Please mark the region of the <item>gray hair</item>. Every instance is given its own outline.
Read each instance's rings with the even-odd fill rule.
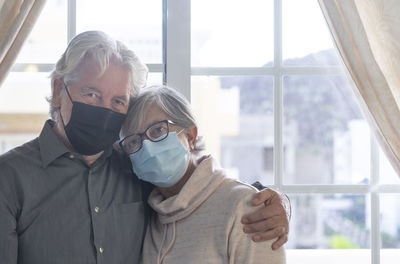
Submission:
[[[156,105],[168,115],[171,121],[172,121],[182,128],[188,128],[197,127],[197,121],[196,121],[190,104],[185,97],[174,89],[167,86],[155,86],[157,85],[143,88],[137,97],[133,99],[127,116],[121,130],[120,137],[121,139],[134,133],[137,133],[140,125],[144,120],[146,111],[151,105]],[[198,154],[205,149],[202,137],[197,137],[195,146],[194,147],[194,153]]]
[[[113,39],[103,32],[99,31],[86,31],[75,36],[70,42],[66,50],[56,64],[55,68],[50,75],[52,87],[54,84],[54,80],[58,78],[63,78],[65,83],[73,81],[76,77],[76,72],[81,63],[87,58],[94,60],[100,67],[99,76],[103,74],[111,61],[131,71],[131,88],[130,92],[131,96],[135,96],[139,91],[139,90],[145,86],[148,72],[147,66],[143,63],[140,60],[134,52],[126,47],[122,42]],[[50,114],[54,120],[56,109],[52,108],[51,97],[47,99],[50,103]]]

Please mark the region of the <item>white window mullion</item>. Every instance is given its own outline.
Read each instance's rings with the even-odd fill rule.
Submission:
[[[370,132],[371,157],[371,170],[370,174],[371,194],[371,229],[371,237],[370,235],[371,243],[371,259],[373,264],[380,264],[380,204],[379,181],[379,148],[376,141]]]
[[[337,193],[348,194],[370,194],[370,185],[346,185],[332,184],[320,185],[322,184],[314,185],[302,184],[300,185],[292,184],[290,185],[282,185],[281,191],[285,193],[302,194],[309,194],[313,193],[320,194],[333,194]]]
[[[191,99],[190,84],[190,75],[191,71],[190,66],[190,10],[190,1],[172,0],[164,0],[164,3],[166,15],[164,29],[165,45],[164,49],[165,53],[164,61],[165,65],[165,75],[166,84],[176,89],[184,95],[189,100]]]
[[[281,0],[275,0],[274,3],[274,66],[275,70],[274,81],[274,184],[276,189],[280,190],[282,185],[283,171],[283,103],[282,80],[282,75],[280,71],[282,64],[282,5]]]
[[[282,75],[275,75],[274,78],[274,184],[276,189],[279,190],[282,188],[283,168],[283,154],[284,156],[283,149],[283,104],[282,81]]]
[[[76,0],[68,0],[68,8],[67,27],[67,39],[68,43],[70,42],[72,38],[76,35]]]
[[[312,75],[337,76],[342,74],[343,70],[338,67],[285,67],[277,65],[274,67],[192,67],[191,72],[192,75],[213,75],[217,76],[226,75],[232,75],[249,76],[254,75],[256,76],[263,75]],[[277,60],[281,57],[277,56]]]
[[[371,256],[372,264],[379,264],[380,262],[380,228],[379,224],[380,220],[380,207],[379,203],[380,203],[379,193],[375,191],[372,191],[371,196]]]

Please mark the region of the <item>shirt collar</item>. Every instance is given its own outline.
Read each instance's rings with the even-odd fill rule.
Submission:
[[[52,162],[56,159],[64,154],[69,152],[68,148],[67,148],[54,132],[53,129],[54,121],[50,120],[47,120],[39,136],[39,143],[43,166],[46,167]]]
[[[47,120],[39,136],[39,141],[40,151],[42,160],[42,164],[45,168],[52,162],[58,158],[66,153],[70,153],[70,151],[58,137],[53,130],[54,122],[53,120]],[[112,146],[111,146],[105,150],[103,155],[98,159],[104,159],[108,157],[112,154]]]

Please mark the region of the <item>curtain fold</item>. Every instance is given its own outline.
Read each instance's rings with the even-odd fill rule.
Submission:
[[[400,175],[400,49],[400,0],[318,0],[337,47],[350,74],[356,85],[354,90],[371,128],[379,143],[398,175]]]
[[[0,87],[11,68],[20,50],[32,29],[39,15],[45,4],[46,0],[8,0],[0,2]]]

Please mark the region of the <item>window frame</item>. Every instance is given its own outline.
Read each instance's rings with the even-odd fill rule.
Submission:
[[[274,65],[270,67],[191,67],[190,59],[191,55],[191,22],[191,1],[171,0],[162,0],[163,16],[163,56],[161,64],[147,64],[150,72],[155,73],[162,73],[164,83],[175,88],[191,100],[191,76],[211,76],[272,76],[274,80],[274,147],[273,156],[274,184],[268,187],[289,194],[361,194],[370,195],[371,220],[371,263],[376,264],[380,263],[381,238],[380,229],[380,194],[400,194],[400,184],[379,184],[379,147],[372,134],[370,143],[371,153],[370,183],[361,185],[354,184],[344,185],[289,185],[283,183],[283,103],[282,80],[284,75],[316,75],[325,76],[344,75],[343,69],[339,66],[335,67],[331,66],[327,67],[322,66],[310,67],[287,67],[283,65],[282,56],[282,0],[273,0],[274,8]],[[76,0],[67,0],[67,37],[68,43],[76,34]],[[37,64],[40,72],[50,72],[55,64]],[[18,63],[12,68],[12,72],[22,72],[28,64]]]

